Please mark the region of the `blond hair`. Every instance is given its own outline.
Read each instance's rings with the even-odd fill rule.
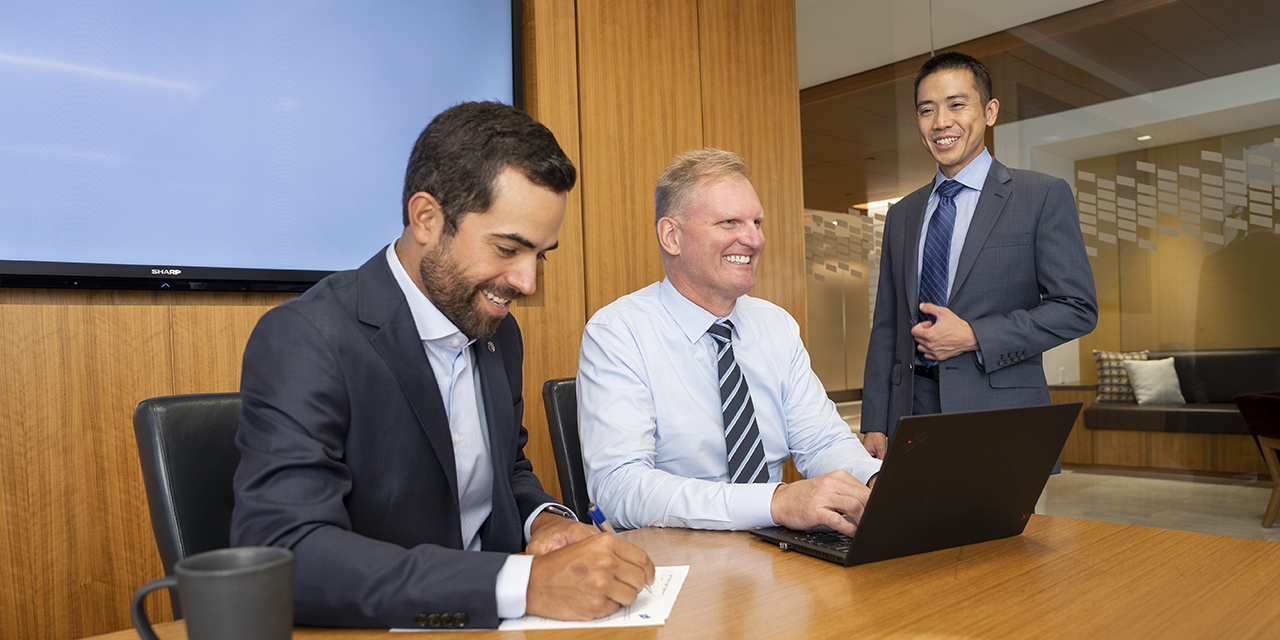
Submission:
[[[670,217],[684,221],[687,208],[696,188],[706,180],[726,180],[737,179],[750,180],[749,167],[740,155],[731,152],[713,148],[706,148],[682,153],[674,158],[659,178],[655,190],[655,226],[662,217]]]

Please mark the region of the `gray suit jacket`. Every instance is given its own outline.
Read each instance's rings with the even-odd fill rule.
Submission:
[[[1012,170],[993,160],[962,249],[947,307],[973,326],[985,364],[980,364],[975,351],[940,362],[940,399],[943,412],[978,410],[1049,403],[1048,387],[1042,366],[1041,352],[1090,332],[1098,321],[1096,295],[1071,191],[1065,181],[1033,171]],[[931,182],[890,207],[885,224],[878,289],[865,370],[861,428],[863,432],[885,432],[892,439],[899,417],[911,414],[916,345],[909,330],[920,319],[917,253],[927,202],[933,187]]]
[[[495,476],[491,515],[479,531],[485,552],[463,551],[453,445],[443,401],[407,303],[381,251],[359,269],[330,275],[302,296],[266,313],[256,327],[245,350],[241,388],[243,408],[236,440],[243,457],[235,477],[236,505],[233,515],[232,545],[279,545],[295,552],[295,620],[304,625],[366,627],[413,627],[419,614],[465,614],[470,627],[497,627],[495,580],[508,554],[523,550],[523,522],[538,506],[554,500],[544,492],[522,450],[528,436],[522,425],[522,341],[513,317],[504,319],[494,337],[474,343]]]

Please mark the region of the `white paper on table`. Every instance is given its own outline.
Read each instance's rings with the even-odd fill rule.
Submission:
[[[503,620],[498,630],[520,630],[655,626],[661,626],[670,614],[689,569],[688,565],[683,566],[657,567],[651,593],[641,590],[636,600],[632,605],[621,608],[612,615],[589,621],[560,621],[529,615],[515,619]]]
[[[689,569],[688,565],[656,568],[655,581],[651,587],[652,593],[641,590],[634,604],[621,608],[610,616],[582,622],[554,620],[526,614],[522,618],[503,620],[498,630],[524,630],[656,626],[663,625],[670,614]],[[396,632],[440,631],[444,629],[395,628],[389,631]]]

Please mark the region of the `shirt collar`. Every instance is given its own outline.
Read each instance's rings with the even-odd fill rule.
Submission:
[[[472,342],[442,313],[434,305],[419,287],[412,280],[395,253],[395,241],[387,247],[386,257],[392,273],[405,296],[421,340],[434,341],[461,336],[468,345]]]
[[[695,342],[703,337],[714,322],[720,318],[688,299],[674,287],[666,277],[659,286],[658,298],[663,307],[676,323],[691,343]],[[726,318],[735,324],[734,333],[739,333],[738,326],[739,322],[737,312],[739,305],[735,304],[734,308]]]
[[[981,192],[992,163],[992,157],[984,146],[979,155],[975,158],[958,173],[954,179],[968,188]],[[938,167],[935,172],[934,191],[947,179]]]

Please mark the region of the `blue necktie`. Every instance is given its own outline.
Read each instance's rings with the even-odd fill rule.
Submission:
[[[966,187],[962,184],[953,180],[946,180],[936,189],[940,197],[938,205],[929,223],[924,246],[920,280],[920,303],[926,302],[941,306],[946,306],[948,297],[947,287],[952,235],[956,218],[956,204],[954,198]],[[923,318],[936,322],[936,317],[929,314],[923,314]]]
[[[728,319],[721,319],[716,321],[707,331],[717,342],[717,356],[718,374],[730,483],[762,483],[768,481],[768,471],[760,433],[755,420],[753,404],[750,397],[747,381],[735,359],[731,338],[733,325]]]
[[[929,302],[939,306],[946,306],[948,299],[948,277],[951,242],[956,216],[956,204],[954,199],[966,186],[954,180],[945,180],[937,189],[939,196],[939,203],[929,223],[922,256],[919,303]],[[917,358],[927,366],[937,365],[935,361],[926,359],[917,352]],[[935,315],[922,313],[920,318],[936,322]]]

